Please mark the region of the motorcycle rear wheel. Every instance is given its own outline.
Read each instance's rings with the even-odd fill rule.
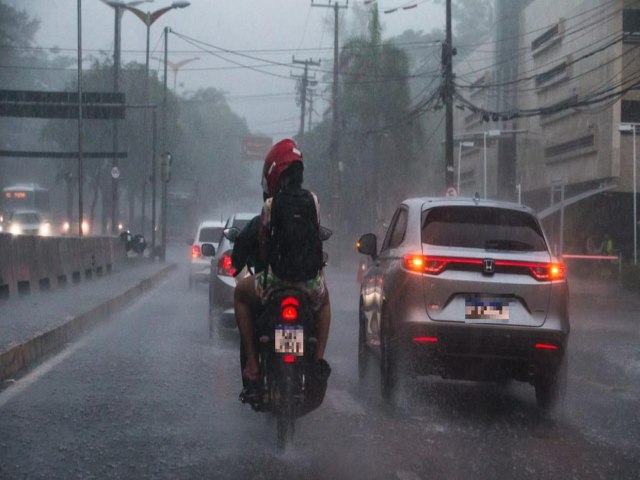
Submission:
[[[294,396],[294,390],[291,378],[287,378],[281,387],[279,403],[276,414],[277,426],[277,444],[279,449],[285,449],[287,442],[292,440],[294,432],[295,421],[294,404],[293,406]]]

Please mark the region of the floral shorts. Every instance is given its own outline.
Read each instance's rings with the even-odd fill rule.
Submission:
[[[268,272],[265,285],[264,276],[266,272],[259,272],[255,277],[255,282],[256,294],[262,299],[263,304],[274,290],[290,287],[300,289],[308,294],[312,302],[311,306],[314,311],[318,311],[326,302],[327,296],[327,290],[324,275],[322,271],[314,278],[310,280],[297,282],[284,281],[279,278],[270,271]]]

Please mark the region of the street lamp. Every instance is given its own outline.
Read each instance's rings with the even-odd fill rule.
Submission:
[[[487,136],[494,137],[498,137],[502,134],[501,130],[490,130],[483,132],[483,167],[484,177],[483,198],[486,199],[487,197],[487,144],[486,142]]]
[[[153,12],[144,12],[134,7],[124,4],[120,6],[136,15],[146,26],[146,43],[145,66],[144,107],[143,127],[145,147],[144,150],[146,155],[148,149],[146,132],[147,128],[147,110],[149,102],[149,66],[150,44],[150,26],[164,14],[173,9],[189,7],[190,2],[184,1],[174,1],[170,6],[159,9]],[[144,234],[144,226],[146,217],[145,213],[146,207],[146,159],[143,165],[142,205],[142,230]],[[152,181],[153,197],[152,201],[155,202],[155,189],[156,185],[155,166],[155,158],[152,158]],[[152,233],[152,246],[155,247],[155,218],[153,218]],[[155,255],[154,251],[151,256]]]
[[[187,64],[200,59],[200,57],[195,57],[186,59],[176,63],[172,62],[168,60],[166,61],[167,65],[171,68],[174,74],[174,93],[178,94],[177,93],[177,76],[179,69]],[[164,60],[157,57],[152,57],[156,60],[164,62]]]
[[[636,165],[637,161],[636,154],[636,127],[640,125],[640,123],[625,123],[619,125],[619,132],[632,132],[633,136],[633,173],[632,177],[633,187],[633,239],[634,261],[634,265],[637,265],[637,218],[636,177]]]
[[[147,2],[151,2],[154,0],[139,0],[127,2],[112,0],[101,0],[106,4],[110,6],[114,9],[115,16],[114,29],[114,55],[113,72],[114,76],[113,83],[113,88],[114,92],[119,92],[119,82],[121,45],[121,20],[124,12],[123,7],[132,7]],[[118,233],[118,176],[118,159],[117,155],[118,149],[118,119],[113,119],[112,142],[112,149],[114,153],[112,160],[112,182],[111,233],[114,235]]]
[[[465,141],[460,141],[459,144],[458,160],[457,177],[457,187],[456,185],[457,194],[460,195],[460,185],[461,165],[461,160],[462,148],[465,147],[469,148],[475,146],[475,142]]]

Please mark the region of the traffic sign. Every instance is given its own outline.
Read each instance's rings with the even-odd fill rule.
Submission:
[[[252,135],[247,135],[243,137],[242,148],[242,154],[244,159],[264,160],[269,150],[273,146],[273,141],[272,137],[267,137]]]
[[[113,179],[118,179],[120,176],[120,171],[118,167],[117,166],[113,166],[115,167],[112,167],[111,172],[110,172]]]

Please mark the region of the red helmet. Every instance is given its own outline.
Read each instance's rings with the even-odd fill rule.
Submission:
[[[296,144],[292,139],[284,139],[272,146],[265,159],[262,176],[262,185],[264,193],[269,196],[273,196],[281,174],[295,161],[303,162],[303,156]]]

